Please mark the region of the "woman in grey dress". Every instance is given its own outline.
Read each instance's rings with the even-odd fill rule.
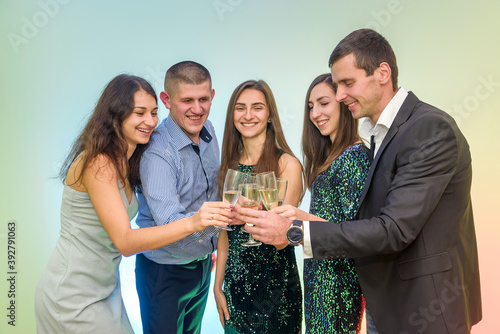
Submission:
[[[142,78],[128,75],[119,75],[112,80],[104,90],[86,126],[76,141],[59,174],[64,181],[63,197],[61,208],[61,228],[56,247],[38,284],[35,296],[35,310],[38,333],[133,333],[121,298],[118,269],[122,254],[126,256],[147,250],[159,248],[181,239],[192,233],[201,231],[210,225],[223,226],[230,222],[231,215],[228,204],[220,202],[208,202],[188,221],[179,221],[166,225],[140,229],[131,229],[130,220],[137,212],[138,206],[134,191],[139,184],[138,171],[140,158],[157,123],[157,97],[151,85]]]

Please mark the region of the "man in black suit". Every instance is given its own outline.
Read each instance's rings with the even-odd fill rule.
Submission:
[[[339,258],[354,258],[357,272],[366,302],[368,333],[392,334],[415,333],[470,333],[471,327],[481,320],[481,303],[477,249],[470,193],[472,175],[470,154],[467,142],[454,121],[448,114],[419,100],[412,92],[408,92],[397,84],[398,71],[394,52],[386,39],[373,30],[362,29],[353,32],[343,39],[332,52],[329,63],[338,101],[347,105],[355,118],[367,117],[361,128],[373,139],[372,152],[374,157],[360,202],[356,221],[323,223],[317,217],[290,206],[279,207],[272,212],[238,209],[239,218],[256,226],[247,228],[254,237],[266,243],[277,245],[287,242],[293,244],[304,243],[304,257],[310,254],[314,259]]]

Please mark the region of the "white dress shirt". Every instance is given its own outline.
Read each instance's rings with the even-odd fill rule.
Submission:
[[[360,126],[360,136],[364,138],[369,138],[374,135],[375,146],[375,150],[372,156],[375,158],[379,148],[385,137],[397,114],[408,94],[408,92],[402,87],[400,87],[397,92],[391,100],[384,109],[379,117],[376,124],[373,123],[370,118],[366,117]]]

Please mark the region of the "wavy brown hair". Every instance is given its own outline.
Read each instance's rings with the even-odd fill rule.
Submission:
[[[226,173],[228,169],[238,169],[238,164],[244,149],[241,133],[236,128],[234,124],[234,113],[236,102],[243,91],[247,89],[256,89],[264,94],[269,111],[269,117],[271,122],[267,123],[266,136],[263,152],[255,166],[254,170],[256,173],[267,171],[275,171],[276,176],[279,176],[282,172],[279,167],[279,154],[280,150],[292,156],[294,156],[285,139],[280,122],[279,115],[274,96],[270,88],[266,82],[262,80],[248,80],[237,86],[232,94],[228,105],[225,124],[221,155],[221,162],[218,179],[218,185],[219,197],[221,197]]]
[[[323,136],[310,119],[310,114],[309,101],[311,92],[314,87],[321,83],[325,83],[331,88],[333,93],[335,94],[334,86],[331,78],[331,74],[326,73],[316,77],[311,84],[308,89],[305,100],[305,107],[302,140],[302,148],[304,156],[305,181],[309,190],[315,178],[322,172],[327,169],[336,158],[349,147],[360,140],[358,132],[358,120],[354,119],[351,113],[345,104],[340,103],[340,113],[339,124],[334,141],[332,142],[329,136]],[[334,101],[331,103],[338,103]]]
[[[83,172],[98,155],[104,154],[116,168],[120,180],[125,186],[127,178],[132,187],[136,188],[140,185],[139,172],[139,161],[148,144],[138,144],[131,158],[127,161],[128,144],[124,136],[122,126],[124,120],[131,114],[134,107],[134,96],[137,91],[141,90],[152,96],[157,103],[156,93],[150,84],[145,80],[137,76],[122,74],[111,80],[105,88],[97,103],[93,112],[83,130],[72,146],[71,150],[64,162],[59,173],[59,177],[64,183],[69,169],[75,160],[81,155],[82,169],[75,182],[80,182],[83,176]]]

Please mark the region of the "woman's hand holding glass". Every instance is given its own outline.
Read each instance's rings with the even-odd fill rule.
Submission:
[[[327,221],[324,219],[320,218],[316,216],[299,209],[298,208],[288,204],[286,205],[280,206],[273,210],[273,212],[278,214],[293,221],[293,220],[310,221]]]

